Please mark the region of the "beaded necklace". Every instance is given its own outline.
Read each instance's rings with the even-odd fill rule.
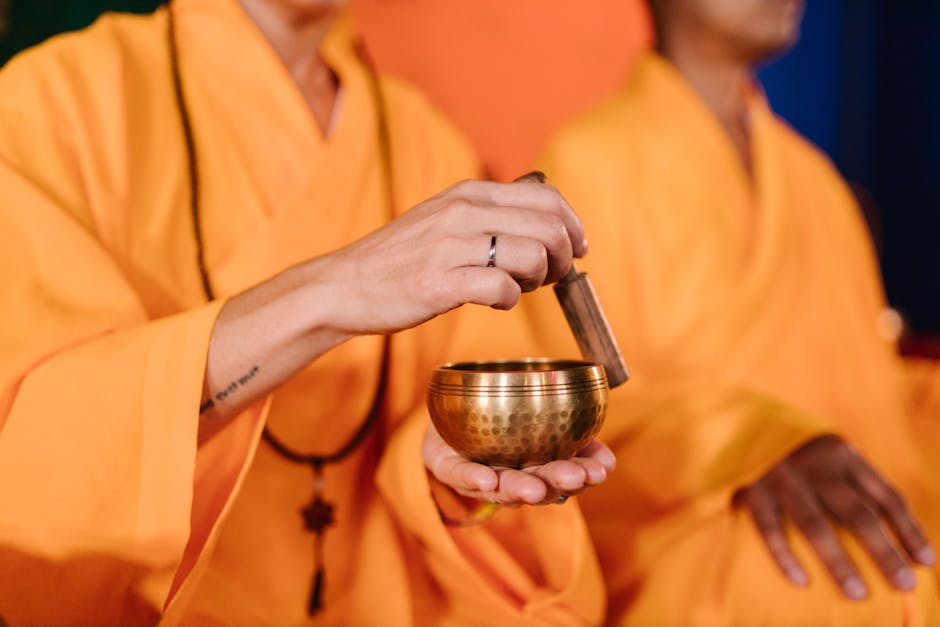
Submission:
[[[324,499],[324,467],[344,460],[361,445],[378,421],[382,411],[388,380],[390,337],[386,334],[383,344],[379,380],[367,415],[355,433],[336,451],[323,455],[306,454],[292,449],[274,434],[266,424],[263,431],[263,439],[277,454],[288,461],[309,466],[313,472],[313,496],[308,505],[300,510],[305,529],[313,534],[314,571],[308,605],[308,614],[312,616],[322,609],[325,583],[324,536],[326,529],[334,524],[334,505]],[[199,164],[192,121],[186,102],[180,69],[179,54],[174,15],[172,5],[168,3],[168,34],[171,70],[176,103],[180,117],[187,159],[190,197],[191,222],[196,248],[196,261],[204,297],[210,301],[216,298],[205,258],[201,216]],[[390,219],[395,216],[390,140],[384,101],[376,73],[370,69],[367,73],[376,110],[381,168],[385,200],[388,206]]]

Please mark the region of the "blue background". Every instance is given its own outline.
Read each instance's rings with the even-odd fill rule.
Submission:
[[[881,261],[890,302],[901,311],[913,328],[922,332],[940,332],[940,0],[808,0],[800,44],[792,51],[759,72],[774,109],[830,155],[847,179],[867,190],[873,201],[876,217],[875,234],[881,245]]]

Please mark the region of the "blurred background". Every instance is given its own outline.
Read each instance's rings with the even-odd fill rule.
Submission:
[[[940,171],[940,0],[808,0],[800,43],[792,52],[760,69],[760,76],[774,109],[831,156],[862,201],[880,253],[889,300],[908,323],[907,351],[940,357]],[[379,69],[405,78],[416,84],[466,132],[493,178],[507,180],[525,171],[553,130],[617,88],[625,79],[638,52],[650,43],[649,22],[641,0],[534,0],[451,2],[436,0],[353,0],[353,9],[369,53]],[[0,0],[0,62],[53,34],[84,27],[105,10],[148,12],[161,3],[153,0]]]

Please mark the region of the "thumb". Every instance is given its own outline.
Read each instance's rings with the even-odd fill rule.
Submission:
[[[425,465],[435,478],[455,490],[462,491],[491,491],[497,488],[499,481],[497,474],[489,467],[472,462],[459,454],[443,440],[432,423],[429,423],[422,449]]]

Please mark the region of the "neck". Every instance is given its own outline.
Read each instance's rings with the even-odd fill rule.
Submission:
[[[747,108],[746,93],[752,78],[752,71],[749,65],[728,54],[720,43],[710,41],[704,36],[677,30],[671,32],[660,28],[658,51],[673,64],[716,116],[732,140],[746,168],[750,173],[750,146],[746,115]]]
[[[337,78],[320,54],[319,47],[336,18],[335,11],[329,10],[303,12],[269,0],[238,0],[246,13],[264,35],[287,69],[303,95],[321,131],[325,131],[331,118],[339,86]]]

